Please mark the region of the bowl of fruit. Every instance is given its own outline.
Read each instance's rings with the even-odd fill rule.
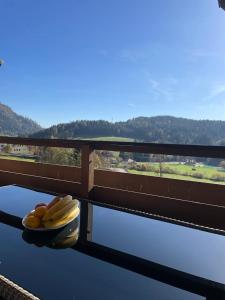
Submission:
[[[25,229],[23,230],[22,235],[23,240],[29,244],[31,244],[38,247],[45,247],[57,249],[62,249],[69,248],[73,246],[77,243],[79,235],[79,221],[77,217],[75,220],[74,220],[64,227],[57,230],[53,230],[44,232],[36,231],[35,232]]]
[[[25,228],[30,230],[37,231],[46,231],[58,229],[63,227],[67,225],[79,216],[80,210],[79,205],[79,201],[73,198],[69,195],[62,197],[56,197],[48,204],[44,203],[40,203],[36,205],[34,209],[30,212],[22,219],[22,223]]]

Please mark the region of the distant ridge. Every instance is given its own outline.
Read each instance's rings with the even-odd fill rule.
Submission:
[[[113,123],[103,120],[91,121],[85,120],[55,125],[47,129],[34,133],[31,137],[40,138],[63,138],[68,139],[102,137],[122,137],[131,138],[140,141],[159,143],[195,144],[206,145],[225,145],[225,121],[197,120],[167,116],[158,116],[154,117],[139,117],[127,120],[127,121]]]
[[[61,138],[65,139],[92,138],[97,138],[101,140],[111,140],[115,141],[117,136],[120,141],[128,139],[139,141],[158,143],[194,144],[207,145],[225,145],[225,121],[195,120],[170,116],[140,117],[135,118],[125,121],[112,123],[104,120],[98,120],[94,121],[86,120],[77,121],[55,125],[45,129],[32,120],[17,114],[8,106],[0,103],[0,135],[19,136],[29,136],[35,138]]]
[[[41,130],[43,128],[35,122],[30,119],[17,114],[8,106],[1,103],[0,104],[0,135],[19,136],[26,136]]]

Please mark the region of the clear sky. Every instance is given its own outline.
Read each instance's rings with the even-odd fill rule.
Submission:
[[[0,58],[5,59],[5,64],[0,70],[0,102],[8,105],[19,113],[32,118],[44,126],[80,119],[91,119],[124,120],[137,116],[172,115],[200,119],[225,119],[225,11],[218,8],[218,0],[50,0],[0,0]]]

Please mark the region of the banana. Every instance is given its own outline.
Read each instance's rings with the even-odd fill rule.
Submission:
[[[65,197],[62,199],[61,197],[60,200],[55,203],[51,208],[47,210],[46,214],[43,216],[42,220],[45,221],[51,218],[52,215],[63,208],[67,203],[71,202],[71,201],[70,197],[69,199]]]
[[[50,216],[50,219],[51,221],[63,219],[78,206],[78,201],[76,200],[69,200],[67,204],[63,206],[60,210],[58,210],[53,214]]]
[[[56,243],[50,246],[53,248],[59,249],[72,247],[73,246],[75,245],[78,239],[78,232],[76,235],[69,237],[67,237],[63,240],[59,241]]]
[[[68,214],[67,215],[64,219],[50,220],[43,222],[45,228],[54,228],[59,226],[63,226],[62,225],[67,223],[71,220],[72,220],[79,215],[80,211],[79,207],[76,207]]]
[[[49,209],[53,206],[59,201],[60,201],[60,197],[56,196],[47,206],[48,210]]]
[[[58,249],[67,248],[71,247],[75,245],[78,239],[78,231],[75,235],[68,237],[65,238],[65,239],[55,242],[54,242],[48,247]]]
[[[64,197],[65,198],[63,199],[72,200],[72,196],[70,195],[68,195]]]

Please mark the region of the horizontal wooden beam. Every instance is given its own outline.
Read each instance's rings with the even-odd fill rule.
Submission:
[[[162,196],[158,196],[115,189],[103,187],[94,186],[90,194],[90,198],[95,202],[107,204],[123,208],[128,208],[132,210],[142,211],[151,214],[152,218],[161,219],[170,222],[186,226],[184,222],[194,224],[192,225],[208,227],[212,229],[225,231],[225,221],[224,217],[225,213],[225,207],[181,200]],[[29,188],[42,190],[43,192],[55,194],[70,194],[77,197],[82,197],[81,184],[73,182],[37,176],[16,173],[5,171],[0,171],[0,182],[4,182],[4,184],[17,184]]]
[[[68,181],[49,178],[18,173],[5,171],[0,171],[0,182],[4,182],[4,184],[15,184],[23,186],[28,188],[39,189],[46,192],[47,193],[70,194],[78,197],[81,196],[81,184],[79,183]]]
[[[93,144],[94,149],[99,150],[117,151],[126,152],[130,152],[147,153],[156,154],[175,155],[195,157],[202,157],[221,158],[225,158],[225,146],[212,146],[190,145],[166,144],[141,143],[113,144],[114,143],[109,144],[97,142]]]
[[[102,170],[95,170],[94,175],[94,185],[123,190],[174,198],[186,200],[195,202],[206,203],[214,205],[225,206],[225,200],[224,196],[225,192],[225,185],[210,184],[198,182],[179,180],[132,174],[115,172]],[[5,159],[0,159],[0,170],[15,173],[31,175],[68,181],[71,182],[81,182],[81,168],[57,165],[19,161],[13,161]],[[5,184],[3,179],[2,184]]]
[[[95,186],[92,191],[92,199],[98,202],[109,204],[140,211],[148,212],[152,214],[186,222],[221,230],[225,231],[225,207],[182,200],[167,197],[151,195],[142,193],[138,193],[102,187]]]
[[[38,139],[30,138],[8,137],[2,136],[0,139],[0,143],[15,144],[30,145],[48,147],[78,148],[80,148],[84,145],[89,145],[91,149],[98,150],[118,151],[127,152],[131,152],[150,153],[155,154],[176,155],[185,156],[204,157],[221,158],[225,158],[225,146],[213,146],[193,145],[171,144],[142,143],[124,142],[97,141],[89,140],[78,140],[56,139]]]
[[[211,184],[189,181],[171,179],[140,175],[126,173],[122,173],[102,170],[95,170],[94,175],[94,185],[124,190],[162,196],[176,198],[195,202],[206,203],[216,205],[225,206],[225,185]],[[25,174],[62,180],[74,182],[81,182],[81,168],[66,166],[19,161],[15,161],[4,159],[0,159],[0,170],[23,174]]]
[[[82,199],[82,201],[86,201],[91,204],[100,206],[102,207],[111,209],[139,216],[150,219],[152,219],[164,222],[173,224],[203,231],[220,235],[225,236],[225,230],[218,229],[212,228],[205,226],[192,223],[175,219],[167,217],[161,215],[157,215],[147,212],[139,210],[130,209],[126,207],[117,205],[109,204],[103,202],[99,202],[91,200]]]
[[[84,144],[83,141],[76,140],[56,139],[38,139],[30,138],[12,137],[0,136],[0,143],[26,145],[38,146],[45,147],[53,147],[72,148],[79,148]]]
[[[38,163],[30,162],[15,160],[4,159],[0,159],[0,170],[8,171],[12,172],[25,174],[38,176],[52,178],[69,181],[80,182],[81,182],[81,168],[77,167],[72,167],[68,166],[51,164],[43,163]]]
[[[95,180],[94,185],[100,186],[123,190],[143,193],[186,200],[190,201],[210,204],[214,205],[225,206],[225,185],[211,184],[200,182],[189,181],[172,179],[149,176],[132,174],[126,173],[115,172],[103,170],[95,170]]]

